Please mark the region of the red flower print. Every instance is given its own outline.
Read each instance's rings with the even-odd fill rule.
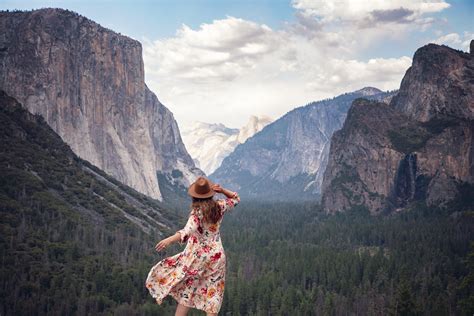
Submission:
[[[170,258],[166,258],[164,261],[164,263],[168,265],[169,266],[175,266],[176,262],[176,260]]]
[[[205,294],[203,295],[207,294],[207,288],[201,288],[201,294]]]
[[[198,272],[198,270],[196,269],[192,270],[188,270],[187,273],[188,275],[193,276],[197,274]]]
[[[198,232],[202,234],[203,232],[203,230],[201,226],[198,226],[197,231],[198,229]]]
[[[185,282],[187,286],[188,286],[192,285],[193,281],[193,278],[188,278]]]
[[[192,241],[194,244],[198,242],[197,238],[195,237],[197,236],[192,236],[191,239],[192,237]]]
[[[205,253],[209,253],[211,248],[207,245],[205,245],[202,249]]]
[[[211,255],[211,260],[215,262],[216,261],[221,257],[221,252],[219,252],[215,253],[212,257]]]

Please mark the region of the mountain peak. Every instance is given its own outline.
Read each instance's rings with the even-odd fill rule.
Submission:
[[[262,115],[258,116],[254,115],[251,115],[248,120],[246,125],[241,128],[237,139],[239,143],[244,143],[247,139],[255,134],[261,130],[267,125],[273,121],[273,119],[268,116]]]
[[[396,109],[419,121],[428,121],[436,117],[457,117],[467,119],[474,119],[474,104],[472,100],[474,96],[474,85],[468,84],[472,79],[472,69],[474,62],[473,55],[443,45],[427,44],[416,51],[414,55],[412,65],[407,71],[401,83],[400,90],[390,103]]]
[[[359,93],[364,95],[365,96],[370,96],[381,93],[382,91],[380,89],[373,87],[364,87],[364,88],[354,91],[354,93]]]

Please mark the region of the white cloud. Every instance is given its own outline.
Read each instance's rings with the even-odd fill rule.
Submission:
[[[413,23],[423,27],[429,27],[433,20],[428,13],[439,12],[450,5],[444,2],[398,1],[382,1],[367,3],[360,1],[339,2],[301,1],[292,2],[297,9],[295,22],[286,24],[282,29],[274,30],[265,25],[229,16],[203,25],[196,29],[183,25],[177,32],[175,37],[153,41],[143,40],[147,84],[159,95],[160,100],[172,110],[181,126],[195,120],[213,123],[222,123],[231,127],[240,127],[250,115],[267,115],[277,118],[293,108],[313,101],[370,86],[386,90],[396,89],[411,62],[410,57],[386,58],[374,57],[368,60],[361,60],[356,57],[376,43],[386,40],[404,40],[406,33],[414,30]]]
[[[417,22],[426,23],[422,17],[425,14],[439,12],[451,6],[444,1],[408,0],[347,0],[325,1],[303,0],[294,0],[292,5],[306,16],[316,17],[323,22],[331,22],[335,21],[352,22],[360,26],[371,27],[375,27],[379,24],[390,23],[410,23]]]
[[[470,32],[465,32],[461,35],[457,33],[452,33],[446,34],[441,36],[436,39],[431,40],[430,42],[438,44],[442,44],[447,45],[454,48],[460,49],[464,51],[469,51],[470,41],[474,39],[474,33]],[[442,34],[437,34],[440,35]]]
[[[278,48],[280,44],[279,39],[268,26],[228,16],[226,19],[217,20],[210,24],[202,24],[198,30],[194,30],[185,25],[179,30],[174,38],[154,41],[145,40],[145,45],[144,55],[147,68],[152,68],[151,72],[160,76],[172,75],[177,78],[193,80],[197,83],[202,82],[212,82],[221,80],[230,81],[241,75],[246,71],[255,67],[262,57]]]

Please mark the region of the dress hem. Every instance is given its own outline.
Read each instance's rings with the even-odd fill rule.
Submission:
[[[172,294],[172,292],[171,291],[168,295],[172,297],[176,302],[184,306],[191,308],[197,309],[201,311],[203,311],[207,313],[219,313],[219,311],[212,311],[203,309],[196,306],[181,302],[177,297]]]

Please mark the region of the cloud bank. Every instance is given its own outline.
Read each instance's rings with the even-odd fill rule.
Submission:
[[[223,124],[233,127],[240,127],[250,115],[266,115],[278,117],[295,107],[312,101],[369,86],[374,86],[384,90],[396,89],[411,62],[411,57],[384,58],[375,56],[362,61],[356,57],[363,51],[369,49],[374,42],[401,38],[413,30],[430,27],[435,19],[429,15],[441,11],[450,6],[446,2],[404,1],[338,1],[332,2],[298,0],[292,2],[295,12],[295,21],[287,23],[282,29],[275,30],[266,25],[231,16],[201,24],[196,30],[184,25],[170,38],[157,40],[143,39],[145,69],[147,85],[158,94],[161,101],[172,110],[181,127],[194,120]],[[448,34],[445,38],[440,37],[438,41],[463,43],[463,38]]]

